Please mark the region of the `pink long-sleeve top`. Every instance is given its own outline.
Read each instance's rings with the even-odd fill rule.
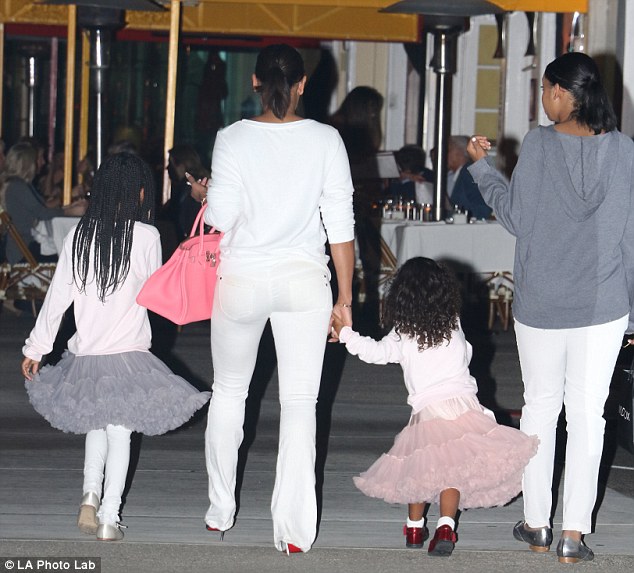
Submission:
[[[339,337],[341,343],[345,343],[347,350],[367,363],[376,364],[397,363],[401,365],[404,375],[404,382],[408,391],[408,402],[414,413],[433,403],[459,396],[470,395],[475,397],[477,390],[476,380],[470,375],[468,366],[472,355],[472,346],[466,339],[460,326],[453,332],[449,342],[445,341],[440,346],[419,350],[417,342],[414,338],[399,335],[393,330],[380,340],[362,336],[349,327],[342,328]]]

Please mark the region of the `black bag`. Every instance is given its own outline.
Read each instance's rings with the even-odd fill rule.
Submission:
[[[634,359],[628,369],[623,369],[618,389],[617,404],[617,438],[620,445],[634,454],[634,425],[632,417],[632,413],[634,401]]]

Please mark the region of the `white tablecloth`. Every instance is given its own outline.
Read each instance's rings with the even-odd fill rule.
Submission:
[[[64,239],[72,227],[77,224],[80,219],[79,217],[56,217],[50,220],[38,222],[33,231],[33,238],[40,243],[42,255],[50,255],[59,254],[62,249]]]
[[[395,255],[399,265],[416,256],[423,256],[438,260],[444,260],[450,262],[464,272],[483,273],[502,271],[512,272],[514,259],[515,238],[496,222],[466,224],[426,223],[410,221],[388,221],[382,221],[381,232],[383,239]]]

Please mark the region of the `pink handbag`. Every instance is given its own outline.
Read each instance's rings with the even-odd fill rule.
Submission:
[[[210,319],[212,311],[213,300],[219,260],[219,244],[223,236],[212,228],[209,233],[204,233],[203,214],[207,204],[203,204],[192,227],[189,238],[182,242],[168,261],[150,276],[135,299],[137,303],[179,325]],[[197,226],[199,233],[195,235]]]

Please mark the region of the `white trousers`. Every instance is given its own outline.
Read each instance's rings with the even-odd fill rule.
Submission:
[[[211,340],[214,380],[205,437],[210,506],[204,518],[208,526],[227,531],[233,524],[236,508],[235,495],[238,449],[242,441],[246,399],[255,365],[259,344],[266,322],[270,319],[277,356],[281,412],[276,476],[271,505],[275,546],[282,551],[284,543],[292,543],[305,551],[309,550],[315,538],[317,517],[315,483],[315,409],[319,388],[328,327],[332,306],[332,296],[327,269],[308,263],[299,262],[270,272],[260,272],[249,275],[220,275],[216,288],[211,324]]]
[[[565,407],[567,438],[563,493],[563,530],[573,530],[588,534],[591,530],[591,516],[596,501],[599,466],[602,454],[605,422],[603,412],[621,341],[628,324],[628,316],[602,325],[568,329],[542,329],[532,328],[515,321],[516,336],[525,392],[520,427],[527,435],[538,435],[540,442],[537,453],[530,461],[525,470],[523,480],[523,493],[525,520],[530,527],[549,526],[552,507],[552,487],[557,423],[563,403]]]
[[[100,498],[103,490],[103,498],[97,515],[100,523],[115,523],[120,521],[119,512],[129,464],[131,431],[121,425],[109,425],[104,429],[92,430],[87,433],[85,445],[84,478],[83,493],[93,492]]]

